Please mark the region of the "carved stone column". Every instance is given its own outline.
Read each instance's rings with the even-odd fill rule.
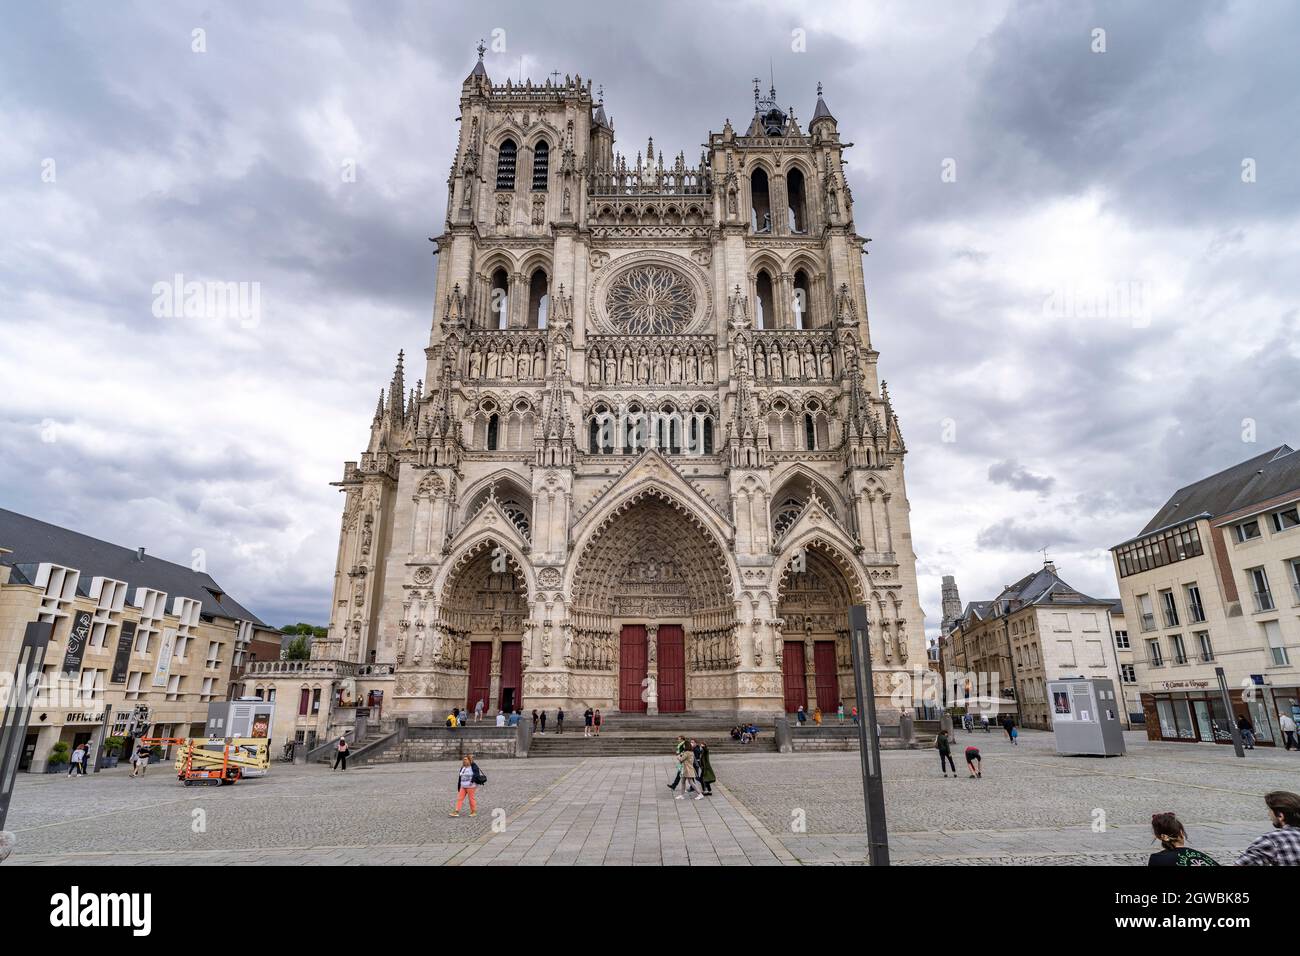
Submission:
[[[658,673],[657,654],[657,637],[659,625],[655,623],[647,624],[647,682],[645,690],[648,715],[658,715],[657,677]]]

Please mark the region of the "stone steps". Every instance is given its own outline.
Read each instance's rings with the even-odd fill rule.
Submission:
[[[586,738],[581,735],[537,735],[532,738],[529,749],[529,757],[569,757],[577,759],[599,756],[673,756],[676,744],[676,735],[644,734],[607,734],[603,732],[600,736]],[[776,748],[774,735],[762,732],[754,742],[743,744],[728,737],[694,730],[682,730],[682,735],[705,740],[708,744],[711,755],[774,752]]]

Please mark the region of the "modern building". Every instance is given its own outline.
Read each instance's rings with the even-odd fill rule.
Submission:
[[[1261,743],[1279,743],[1278,713],[1300,714],[1300,551],[1300,456],[1284,444],[1177,490],[1137,536],[1111,548],[1132,642],[1149,738],[1157,740],[1231,742],[1228,720],[1248,716]],[[1215,672],[1222,667],[1229,687],[1231,711],[1224,704]]]
[[[182,737],[202,733],[209,702],[227,698],[232,675],[243,670],[250,651],[279,638],[205,573],[148,555],[144,548],[126,548],[0,508],[0,672],[13,674],[27,623],[40,620],[54,624],[45,659],[42,687],[34,705],[19,768],[42,773],[57,742],[71,748],[86,743],[97,749],[107,737]]]
[[[609,712],[778,712],[814,702],[830,708],[853,695],[846,612],[857,601],[870,607],[878,699],[887,705],[892,672],[927,666],[902,461],[906,450],[869,332],[860,235],[842,161],[846,145],[820,92],[806,128],[769,92],[755,90],[752,120],[710,134],[698,161],[662,153],[652,140],[633,158],[615,153],[613,123],[589,81],[492,82],[481,58],[461,88],[459,134],[438,254],[432,322],[421,382],[409,389],[403,357],[375,409],[368,446],[342,473],[343,514],[329,636],[313,643],[311,666],[261,668],[301,701],[295,732],[321,734],[338,722],[320,709],[349,679],[357,700],[382,699],[385,714],[427,722],[483,698],[490,708],[601,708]]]
[[[997,715],[1010,714],[1023,726],[1050,730],[1053,721],[1046,691],[1046,681],[1070,677],[1108,677],[1119,688],[1121,672],[1109,614],[1113,600],[1093,598],[1073,588],[1060,577],[1054,562],[1046,561],[1042,568],[1007,586],[992,601],[970,602],[954,626],[940,640],[948,702],[961,706],[967,698],[995,698]],[[988,710],[983,702],[971,706],[977,710]],[[1122,720],[1128,726],[1128,714]]]

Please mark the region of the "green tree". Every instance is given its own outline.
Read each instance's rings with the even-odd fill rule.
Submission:
[[[285,653],[286,660],[306,660],[310,658],[310,648],[308,640],[305,635],[300,635],[290,642]]]

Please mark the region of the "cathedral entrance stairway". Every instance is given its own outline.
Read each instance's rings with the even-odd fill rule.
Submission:
[[[673,753],[678,735],[706,742],[712,754],[775,752],[776,746],[773,719],[769,716],[758,718],[688,712],[668,715],[617,714],[605,716],[599,736],[585,737],[581,713],[577,714],[575,723],[572,715],[566,713],[564,734],[556,734],[551,722],[545,734],[533,734],[529,748],[529,757],[550,757],[637,756]],[[760,728],[755,741],[744,744],[730,738],[731,728],[743,722],[752,722]]]

